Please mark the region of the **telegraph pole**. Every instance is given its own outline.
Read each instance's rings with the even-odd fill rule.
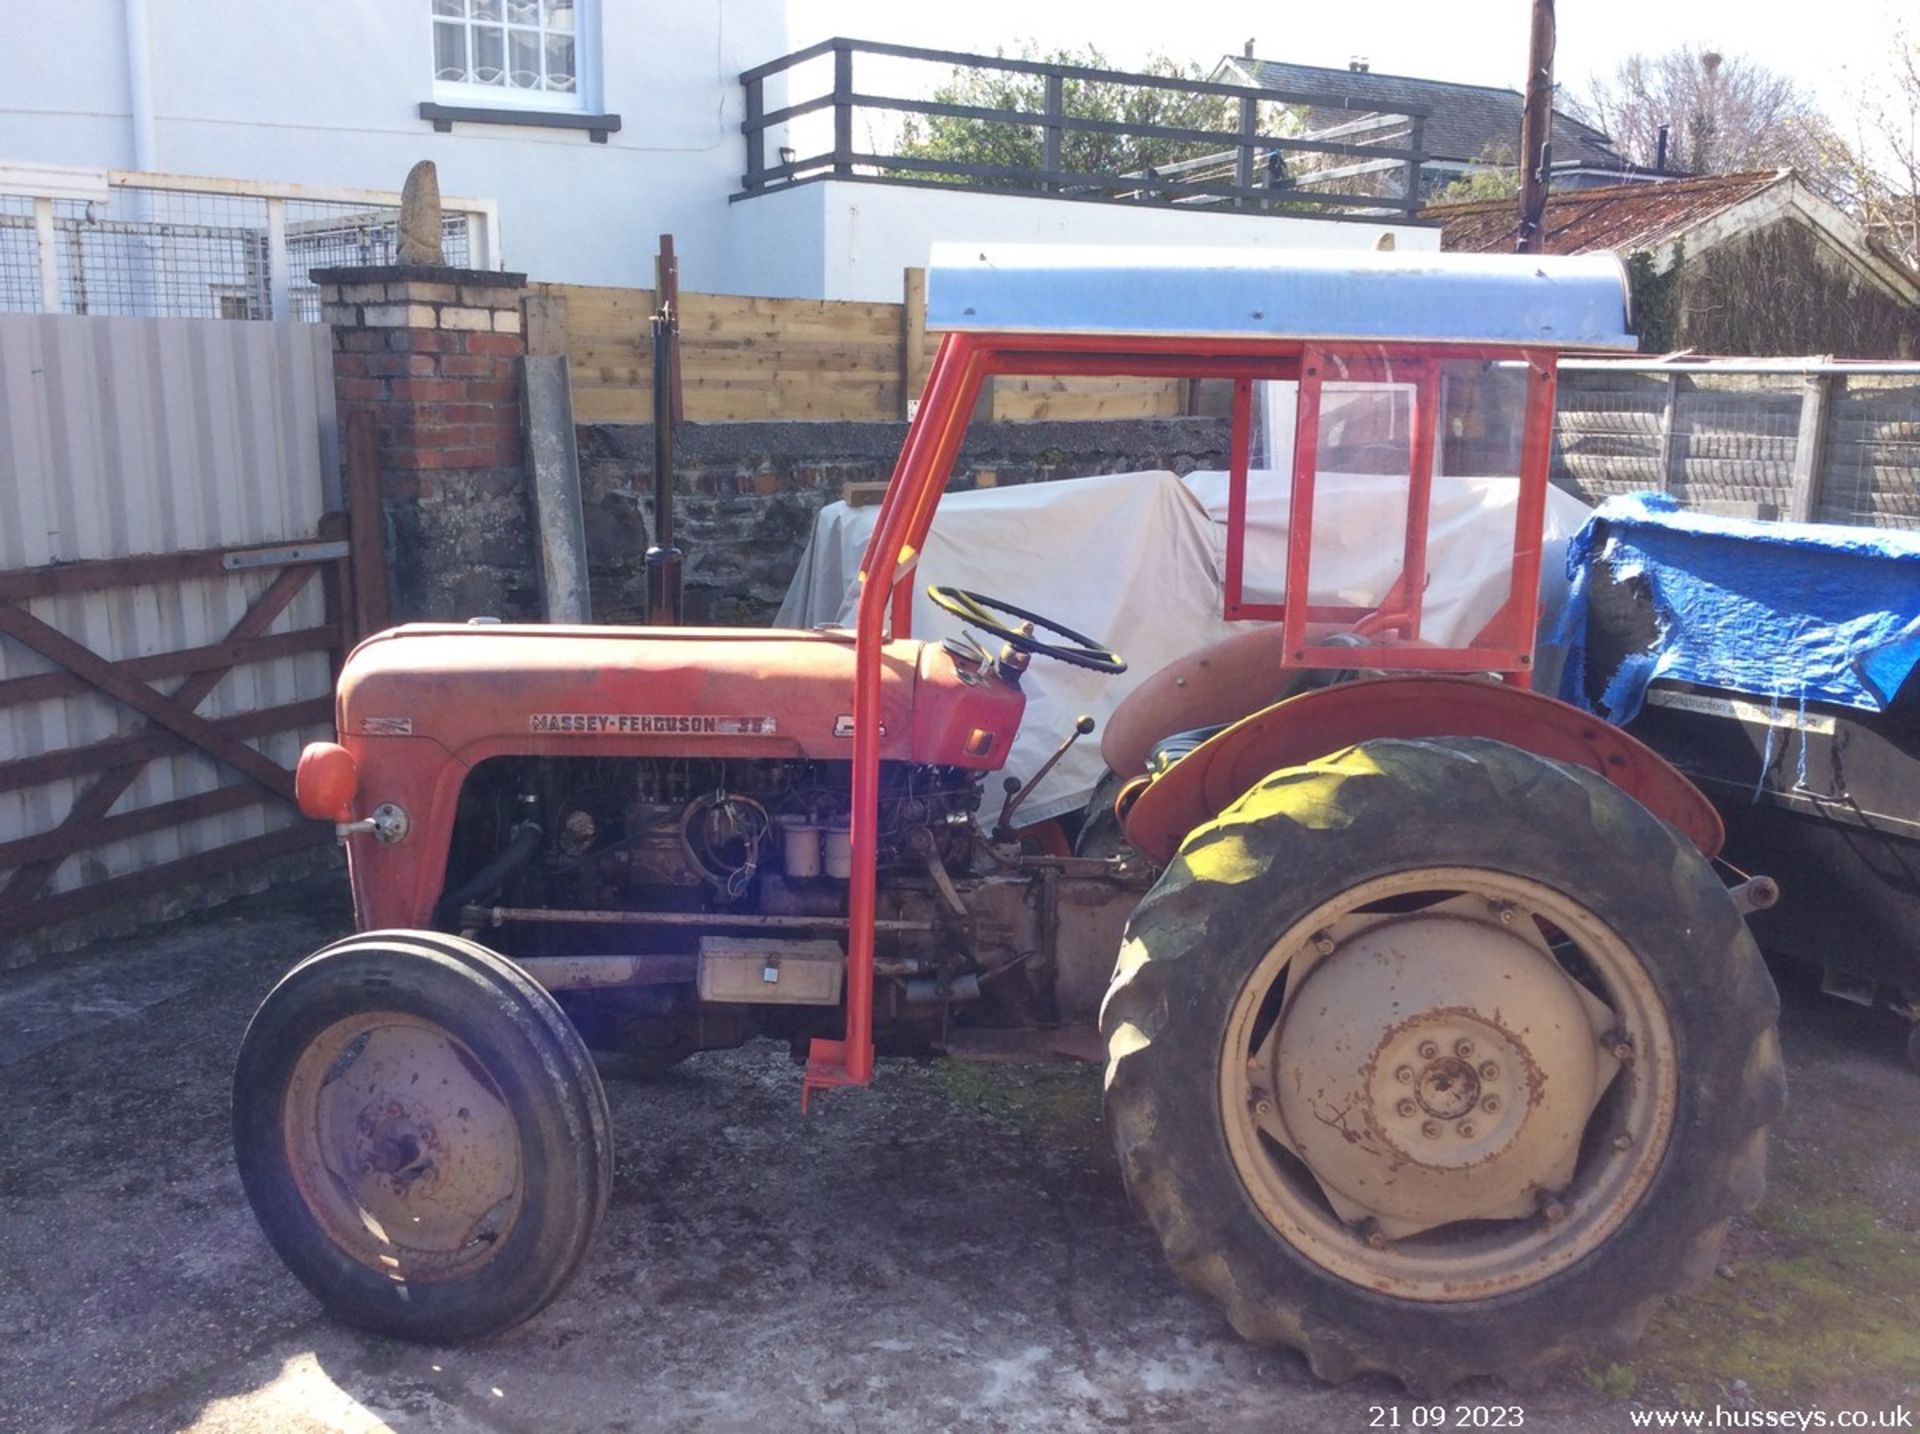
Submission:
[[[1555,40],[1554,0],[1533,0],[1530,48],[1520,147],[1521,190],[1517,250],[1521,253],[1539,253],[1544,247],[1544,214],[1550,176],[1553,67]]]

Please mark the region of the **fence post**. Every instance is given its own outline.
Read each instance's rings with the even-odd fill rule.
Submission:
[[[911,419],[917,406],[925,363],[927,338],[926,329],[926,270],[909,266],[904,272],[902,319],[902,361],[901,408],[903,417]]]
[[[1816,520],[1819,506],[1819,491],[1823,470],[1834,376],[1809,372],[1804,376],[1787,517],[1792,521],[1809,522]]]
[[[1666,377],[1666,391],[1663,408],[1658,483],[1660,493],[1670,492],[1675,442],[1675,430],[1679,375],[1670,372]]]
[[[265,201],[268,254],[268,295],[267,316],[275,320],[289,320],[294,318],[291,290],[291,273],[287,243],[284,198],[270,197]]]
[[[1048,120],[1043,133],[1043,169],[1051,175],[1060,173],[1062,162],[1062,126],[1060,122],[1064,114],[1064,77],[1058,73],[1048,73],[1045,78],[1045,112]],[[1064,186],[1048,178],[1042,182],[1042,189],[1057,190]]]
[[[1239,102],[1239,139],[1235,167],[1235,183],[1240,192],[1235,199],[1235,208],[1250,208],[1254,169],[1254,142],[1257,132],[1257,103],[1253,97],[1242,97]]]
[[[839,175],[850,175],[852,171],[852,51],[841,45],[834,52],[834,172]]]
[[[758,190],[763,186],[765,169],[764,96],[764,79],[757,76],[746,81],[745,90],[745,114],[743,126],[747,150],[745,189],[750,192]]]
[[[50,197],[36,197],[33,202],[41,309],[44,313],[60,313],[61,307],[54,202]]]
[[[355,408],[346,414],[347,535],[351,554],[351,637],[356,640],[389,627],[390,606],[385,512],[378,462],[376,419],[371,408]]]
[[[1424,160],[1424,118],[1411,115],[1408,141],[1409,151],[1406,161],[1404,196],[1417,204],[1423,199],[1422,188],[1422,172]]]

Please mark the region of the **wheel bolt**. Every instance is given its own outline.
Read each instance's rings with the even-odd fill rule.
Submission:
[[[1430,1040],[1421,1042],[1418,1048],[1418,1053],[1422,1059],[1431,1060],[1437,1056],[1439,1048],[1435,1042]]]
[[[1474,1046],[1471,1040],[1463,1038],[1456,1041],[1454,1047],[1455,1054],[1462,1059],[1468,1058],[1473,1054]]]
[[[1416,1074],[1410,1066],[1402,1065],[1396,1069],[1394,1075],[1397,1082],[1401,1084],[1412,1084]]]
[[[1410,1099],[1401,1099],[1396,1106],[1396,1113],[1403,1118],[1410,1118],[1415,1114],[1417,1108],[1414,1101]]]
[[[1542,1191],[1539,1207],[1540,1213],[1548,1225],[1557,1224],[1566,1216],[1565,1204]]]
[[[1629,1135],[1623,1133],[1614,1137],[1613,1146],[1616,1150],[1625,1151],[1631,1147],[1632,1141]]]
[[[1265,1098],[1261,1098],[1256,1101],[1255,1106],[1256,1113],[1261,1116],[1270,1116],[1273,1112],[1273,1106],[1271,1101]]]
[[[1368,1247],[1376,1251],[1387,1249],[1389,1242],[1387,1237],[1376,1228],[1367,1232],[1366,1241]]]
[[[1314,945],[1319,954],[1323,956],[1332,954],[1335,949],[1335,942],[1326,932],[1319,932],[1314,938]]]
[[[1624,1064],[1630,1064],[1634,1054],[1634,1047],[1625,1040],[1612,1045],[1611,1052],[1615,1059]]]
[[[1422,1135],[1430,1139],[1437,1139],[1441,1134],[1441,1127],[1437,1121],[1429,1120],[1423,1123],[1421,1130]]]
[[[1462,1121],[1458,1127],[1458,1133],[1463,1138],[1472,1139],[1476,1133],[1476,1128],[1471,1121]]]
[[[1500,1108],[1500,1101],[1497,1095],[1486,1095],[1481,1102],[1481,1108],[1490,1115],[1497,1113]]]
[[[1496,1063],[1489,1061],[1481,1066],[1479,1072],[1481,1078],[1485,1081],[1493,1081],[1499,1079],[1500,1069]]]

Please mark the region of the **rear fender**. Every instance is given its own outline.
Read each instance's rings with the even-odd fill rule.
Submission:
[[[1127,840],[1156,864],[1165,865],[1189,832],[1213,818],[1270,772],[1307,763],[1360,742],[1383,738],[1486,737],[1597,772],[1675,827],[1710,859],[1719,853],[1725,837],[1720,817],[1705,796],[1671,764],[1642,743],[1590,713],[1530,691],[1477,677],[1430,675],[1356,680],[1292,697],[1247,716],[1195,749],[1143,790],[1124,815]]]

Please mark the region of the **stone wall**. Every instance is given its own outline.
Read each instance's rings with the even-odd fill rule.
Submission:
[[[886,482],[908,427],[902,423],[766,422],[680,425],[676,430],[676,543],[686,551],[686,619],[690,624],[761,625],[770,622],[783,597],[820,508],[840,498],[847,482]],[[1086,422],[973,423],[968,432],[949,491],[1146,469],[1219,469],[1227,465],[1228,425],[1224,418],[1190,417]],[[645,616],[644,554],[652,531],[652,425],[582,425],[578,433],[595,621],[640,622]]]

